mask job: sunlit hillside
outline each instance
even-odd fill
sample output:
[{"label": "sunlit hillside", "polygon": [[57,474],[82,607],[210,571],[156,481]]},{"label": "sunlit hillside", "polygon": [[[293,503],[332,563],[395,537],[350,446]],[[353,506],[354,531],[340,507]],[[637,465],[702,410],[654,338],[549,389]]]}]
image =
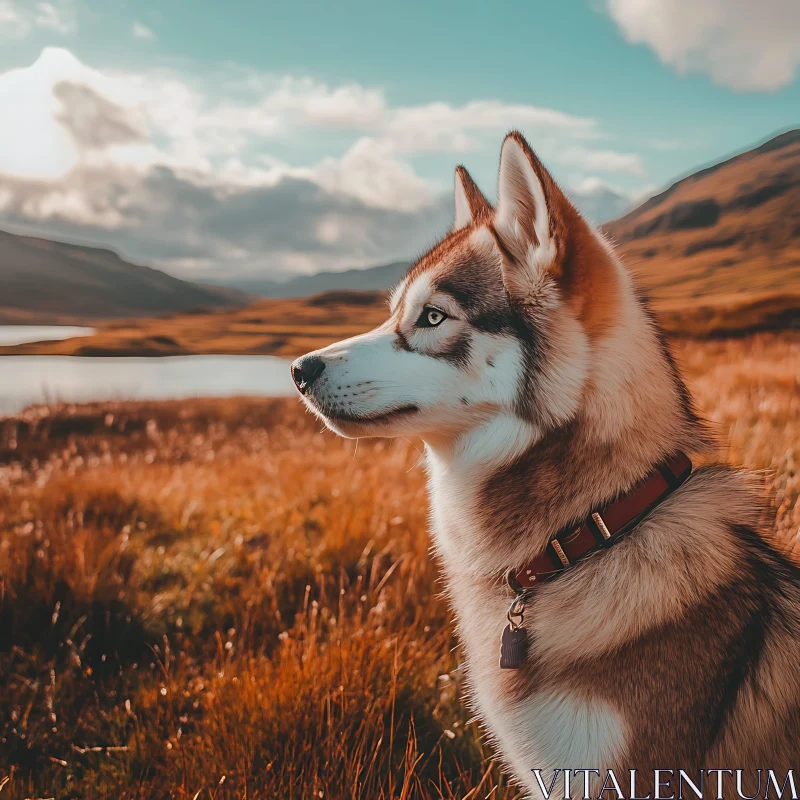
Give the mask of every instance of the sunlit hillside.
[{"label": "sunlit hillside", "polygon": [[753,149],[680,180],[621,219],[604,226],[663,311],[675,317],[688,308],[706,305],[711,309],[730,307],[748,299],[755,301],[794,295],[794,324],[799,326],[800,264],[800,130],[790,130]]}]

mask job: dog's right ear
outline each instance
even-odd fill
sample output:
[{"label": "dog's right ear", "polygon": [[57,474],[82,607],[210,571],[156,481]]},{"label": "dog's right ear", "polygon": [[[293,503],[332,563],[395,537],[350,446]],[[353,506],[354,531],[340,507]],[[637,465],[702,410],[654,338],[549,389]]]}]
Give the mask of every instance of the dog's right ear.
[{"label": "dog's right ear", "polygon": [[498,202],[494,225],[497,236],[511,258],[503,260],[503,275],[505,284],[511,295],[525,303],[535,296],[543,280],[560,278],[566,233],[568,226],[582,225],[586,227],[549,173],[520,133],[512,132],[505,138],[501,152],[498,192]]},{"label": "dog's right ear", "polygon": [[589,333],[600,335],[610,328],[619,314],[618,294],[619,278],[612,254],[575,208],[520,133],[512,132],[505,139],[501,151],[497,211],[494,218],[494,243],[499,251],[503,282],[510,297],[522,306],[537,306],[553,283]]},{"label": "dog's right ear", "polygon": [[456,168],[454,193],[455,209],[455,217],[453,229],[457,230],[473,223],[478,219],[491,213],[492,209],[490,204],[475,183],[465,168],[460,165]]}]

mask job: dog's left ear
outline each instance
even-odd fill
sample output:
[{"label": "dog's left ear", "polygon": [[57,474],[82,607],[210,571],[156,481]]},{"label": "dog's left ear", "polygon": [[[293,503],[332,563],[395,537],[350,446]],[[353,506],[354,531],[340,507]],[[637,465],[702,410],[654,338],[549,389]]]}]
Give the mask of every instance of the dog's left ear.
[{"label": "dog's left ear", "polygon": [[455,175],[454,200],[455,204],[455,216],[453,229],[457,230],[473,223],[479,218],[486,216],[491,213],[492,208],[488,201],[477,186],[465,168],[460,165],[456,168]]},{"label": "dog's left ear", "polygon": [[566,197],[520,133],[512,132],[505,138],[501,152],[498,192],[498,204],[494,224],[498,238],[510,257],[504,259],[503,272],[506,285],[510,292],[523,300],[548,276],[559,279],[568,227],[577,221],[583,222]]}]

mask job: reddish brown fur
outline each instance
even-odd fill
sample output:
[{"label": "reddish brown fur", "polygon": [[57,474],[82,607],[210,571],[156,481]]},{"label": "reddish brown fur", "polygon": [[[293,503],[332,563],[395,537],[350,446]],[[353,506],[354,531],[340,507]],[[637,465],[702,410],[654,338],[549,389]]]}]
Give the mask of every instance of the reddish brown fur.
[{"label": "reddish brown fur", "polygon": [[486,220],[490,218],[493,212],[492,206],[475,183],[464,166],[460,165],[456,167],[457,180],[460,180],[462,186],[467,200],[473,222]]},{"label": "reddish brown fur", "polygon": [[[608,330],[618,315],[620,286],[611,253],[607,250],[555,182],[550,174],[521,135],[515,132],[508,135],[521,144],[543,186],[550,211],[551,233],[556,243],[556,258],[551,270],[566,302],[583,326],[590,338],[598,338]],[[479,227],[486,227],[492,235],[504,259],[523,257],[513,253],[513,248],[499,236],[493,225],[494,209],[463,166],[458,166],[457,172],[469,204],[473,222],[448,234],[417,261],[408,272],[406,286],[425,271],[443,272],[457,262],[467,262],[472,256],[468,243],[471,234]],[[527,217],[519,222],[533,242],[537,242],[533,227],[534,210],[530,206]]]},{"label": "reddish brown fur", "polygon": [[453,256],[459,253],[465,254],[469,253],[468,240],[475,226],[471,225],[451,232],[416,261],[407,273],[406,282],[406,287],[410,286],[419,275],[440,265],[444,262],[452,261]]}]

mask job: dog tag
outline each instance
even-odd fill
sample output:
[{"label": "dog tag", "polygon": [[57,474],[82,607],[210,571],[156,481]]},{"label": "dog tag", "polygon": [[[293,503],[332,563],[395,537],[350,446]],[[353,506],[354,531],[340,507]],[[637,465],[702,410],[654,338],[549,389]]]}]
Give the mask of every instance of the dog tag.
[{"label": "dog tag", "polygon": [[526,657],[528,644],[527,633],[525,629],[517,626],[513,626],[509,623],[505,627],[502,633],[501,642],[500,662],[499,665],[501,669],[518,669],[523,663]]}]

